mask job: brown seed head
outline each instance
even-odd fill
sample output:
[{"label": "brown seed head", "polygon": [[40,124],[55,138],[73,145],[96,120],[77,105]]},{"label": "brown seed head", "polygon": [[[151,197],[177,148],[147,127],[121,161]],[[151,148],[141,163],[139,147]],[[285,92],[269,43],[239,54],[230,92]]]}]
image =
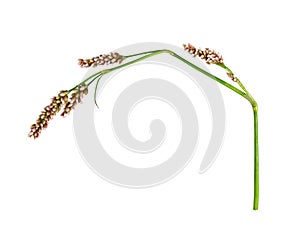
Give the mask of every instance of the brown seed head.
[{"label": "brown seed head", "polygon": [[61,115],[62,116],[64,117],[71,112],[72,108],[73,110],[77,104],[82,102],[82,97],[88,93],[88,87],[86,84],[82,84],[80,85],[72,91],[68,100],[65,105],[64,109]]},{"label": "brown seed head", "polygon": [[200,57],[203,60],[208,64],[223,64],[223,58],[220,54],[215,51],[208,48],[205,48],[205,50],[197,49],[192,45],[190,44],[186,45],[185,43],[183,46],[185,51],[187,51],[195,57],[196,56]]},{"label": "brown seed head", "polygon": [[49,121],[60,111],[62,107],[66,102],[68,95],[67,91],[60,91],[57,96],[56,96],[51,99],[51,103],[45,107],[43,111],[41,113],[36,121],[36,123],[31,125],[31,127],[30,131],[28,135],[29,137],[33,137],[34,139],[38,137],[43,129],[47,128],[48,124]]},{"label": "brown seed head", "polygon": [[[197,49],[192,45],[190,43],[188,44],[183,44],[184,50],[188,51],[191,54],[195,57],[198,56],[208,64],[220,64],[224,65],[223,57],[218,53],[215,51],[208,48],[203,49],[205,50]],[[227,72],[228,77],[235,82],[237,81],[237,78],[231,73]]]},{"label": "brown seed head", "polygon": [[82,67],[88,68],[92,66],[95,67],[101,65],[106,65],[110,64],[119,63],[119,64],[124,60],[124,56],[123,56],[116,52],[113,52],[109,54],[102,54],[98,56],[88,59],[78,59],[78,64]]}]

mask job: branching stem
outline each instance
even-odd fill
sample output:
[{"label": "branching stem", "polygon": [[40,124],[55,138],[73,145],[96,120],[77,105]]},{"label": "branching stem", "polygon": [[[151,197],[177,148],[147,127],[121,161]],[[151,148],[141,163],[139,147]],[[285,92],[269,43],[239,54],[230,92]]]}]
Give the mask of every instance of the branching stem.
[{"label": "branching stem", "polygon": [[[88,84],[90,84],[98,78],[97,87],[99,80],[103,75],[136,63],[160,54],[168,54],[174,57],[188,65],[199,72],[214,80],[238,94],[249,101],[251,103],[254,115],[254,193],[253,210],[258,210],[259,192],[259,160],[258,137],[258,115],[257,117],[258,108],[257,103],[238,78],[234,77],[235,81],[239,86],[243,90],[241,90],[219,78],[213,75],[192,63],[183,58],[172,51],[165,49],[161,49],[163,50],[158,50],[143,52],[126,56],[123,56],[125,60],[134,57],[142,56],[121,65],[108,69],[103,70],[94,74],[83,80],[80,84],[85,83],[91,80]],[[234,75],[232,71],[224,64],[220,64],[216,63],[216,64],[226,70],[230,75]],[[79,84],[68,91],[69,93],[76,88]],[[95,101],[96,99],[95,95],[94,97]]]}]

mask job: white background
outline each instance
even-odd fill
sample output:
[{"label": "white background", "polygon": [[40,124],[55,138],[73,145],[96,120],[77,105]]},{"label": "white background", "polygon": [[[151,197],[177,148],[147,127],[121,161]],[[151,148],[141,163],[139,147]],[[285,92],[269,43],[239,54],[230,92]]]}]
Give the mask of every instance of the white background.
[{"label": "white background", "polygon": [[[299,208],[300,202],[299,189],[299,104],[298,93],[299,69],[299,12],[298,1],[185,1],[181,2],[169,1],[35,1],[1,1],[0,8],[1,116],[0,191],[0,227],[169,227],[299,227]],[[27,138],[29,128],[41,110],[59,90],[72,88],[87,72],[76,65],[78,57],[91,57],[133,43],[147,41],[165,42],[176,45],[189,42],[197,46],[214,48],[223,54],[226,62],[241,79],[259,103],[259,127],[261,174],[261,194],[259,211],[252,211],[253,166],[252,117],[250,105],[242,98],[225,88],[221,87],[225,102],[227,118],[226,136],[220,155],[212,167],[203,176],[198,173],[201,157],[198,152],[187,168],[176,177],[165,184],[150,189],[127,189],[110,184],[93,173],[85,164],[77,150],[72,127],[72,115],[65,119],[56,118],[37,141]]]}]

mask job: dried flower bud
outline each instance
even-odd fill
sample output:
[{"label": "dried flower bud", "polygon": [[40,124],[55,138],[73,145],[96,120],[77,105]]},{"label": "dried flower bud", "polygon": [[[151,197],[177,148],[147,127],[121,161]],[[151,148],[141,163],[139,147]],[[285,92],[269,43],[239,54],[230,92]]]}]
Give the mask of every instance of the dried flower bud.
[{"label": "dried flower bud", "polygon": [[232,74],[228,72],[227,73],[228,76],[232,81],[237,82],[237,78]]}]

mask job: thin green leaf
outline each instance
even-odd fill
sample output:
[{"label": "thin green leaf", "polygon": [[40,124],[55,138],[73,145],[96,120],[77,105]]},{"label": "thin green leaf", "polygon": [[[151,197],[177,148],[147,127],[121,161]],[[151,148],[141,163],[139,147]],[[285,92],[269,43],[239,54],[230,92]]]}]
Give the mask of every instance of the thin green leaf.
[{"label": "thin green leaf", "polygon": [[99,106],[98,106],[97,102],[96,98],[97,100],[97,90],[99,82],[103,75],[99,75],[98,77],[99,77],[96,83],[94,94],[94,102],[98,109],[99,109]]}]

